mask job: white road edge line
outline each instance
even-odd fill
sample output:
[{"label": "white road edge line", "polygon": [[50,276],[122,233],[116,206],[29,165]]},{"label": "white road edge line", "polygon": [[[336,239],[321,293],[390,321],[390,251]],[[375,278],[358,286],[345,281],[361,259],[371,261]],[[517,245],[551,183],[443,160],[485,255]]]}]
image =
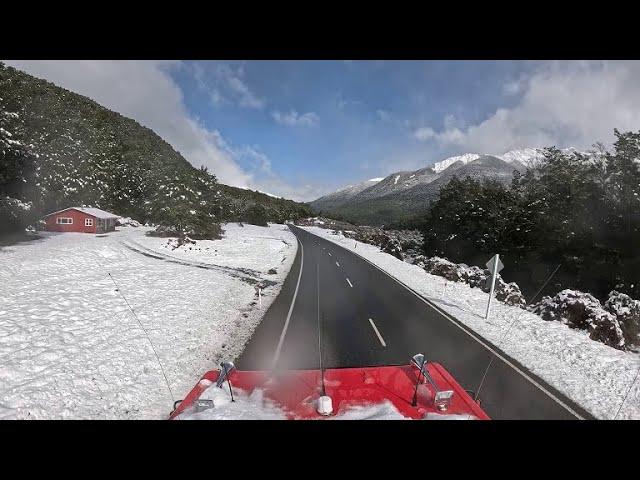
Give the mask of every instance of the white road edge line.
[{"label": "white road edge line", "polygon": [[382,346],[386,348],[386,344],[384,340],[381,335],[376,326],[371,318],[369,318],[369,321],[379,340],[382,345]]},{"label": "white road edge line", "polygon": [[[325,239],[339,246],[345,250],[359,257],[383,273],[406,289],[423,302],[437,312],[441,314],[453,324],[479,343],[490,352],[509,366],[540,390],[546,394],[578,419],[584,420],[584,418],[561,400],[554,395],[516,366],[497,352],[475,335],[461,325],[443,310],[439,310],[427,300],[423,297],[396,278],[356,252],[350,250],[338,243]],[[315,235],[311,232],[304,230],[308,233]],[[324,238],[317,235],[320,238]]]},{"label": "white road edge line", "polygon": [[350,287],[353,288],[353,286],[349,279],[350,278],[346,278],[346,280]]},{"label": "white road edge line", "polygon": [[277,362],[279,358],[290,320],[291,315],[295,304],[299,288],[302,273],[303,269],[304,257],[304,249],[302,244],[296,236],[296,238],[301,248],[301,261],[299,274],[296,287],[294,293],[290,307],[280,337],[274,357],[272,365],[272,369],[275,369]]}]

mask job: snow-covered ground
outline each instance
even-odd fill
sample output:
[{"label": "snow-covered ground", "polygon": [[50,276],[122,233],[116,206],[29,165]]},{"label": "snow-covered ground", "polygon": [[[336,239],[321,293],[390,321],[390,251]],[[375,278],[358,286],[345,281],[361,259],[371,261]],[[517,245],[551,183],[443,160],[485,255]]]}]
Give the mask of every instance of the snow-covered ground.
[{"label": "snow-covered ground", "polygon": [[[43,233],[43,239],[0,248],[0,418],[31,418],[156,419],[167,418],[174,400],[182,399],[204,372],[217,366],[222,359],[234,359],[241,351],[266,310],[275,298],[293,262],[297,248],[296,238],[285,225],[258,226],[227,224],[224,239],[199,242],[174,249],[167,247],[167,239],[144,236],[149,228],[119,227],[118,231],[105,235]],[[126,303],[131,305],[157,352],[171,387],[171,396],[149,340]],[[260,307],[256,286],[263,286]]]},{"label": "snow-covered ground", "polygon": [[409,264],[381,251],[378,247],[353,240],[319,227],[300,227],[344,247],[360,255],[405,284],[493,343],[505,352],[599,418],[606,419],[614,418],[628,391],[628,396],[617,418],[622,419],[640,419],[640,379],[632,384],[640,366],[639,354],[620,351],[588,338],[587,332],[573,329],[559,322],[545,321],[536,315],[517,307],[511,307],[494,300],[489,320],[483,319],[489,294],[462,283],[448,282],[442,277],[430,275],[418,266]]}]

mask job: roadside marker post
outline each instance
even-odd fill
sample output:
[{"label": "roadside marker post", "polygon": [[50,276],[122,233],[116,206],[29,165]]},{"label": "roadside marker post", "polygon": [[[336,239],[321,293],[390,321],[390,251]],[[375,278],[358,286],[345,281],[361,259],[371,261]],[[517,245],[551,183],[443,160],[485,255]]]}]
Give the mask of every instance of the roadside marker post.
[{"label": "roadside marker post", "polygon": [[486,312],[485,317],[485,321],[489,317],[491,302],[494,292],[497,273],[502,270],[504,266],[500,260],[499,254],[497,254],[489,260],[486,265],[491,272],[491,285],[489,298]]},{"label": "roadside marker post", "polygon": [[262,307],[261,296],[261,288],[258,288],[259,305],[260,309]]}]

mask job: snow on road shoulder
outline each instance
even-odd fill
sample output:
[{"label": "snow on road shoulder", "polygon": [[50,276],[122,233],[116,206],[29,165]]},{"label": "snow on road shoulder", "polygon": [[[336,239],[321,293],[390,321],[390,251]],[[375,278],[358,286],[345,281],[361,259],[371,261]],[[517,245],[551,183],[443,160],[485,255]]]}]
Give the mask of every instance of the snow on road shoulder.
[{"label": "snow on road shoulder", "polygon": [[494,344],[527,368],[599,418],[610,419],[614,417],[628,392],[628,396],[617,419],[640,419],[640,380],[629,390],[640,367],[640,358],[637,354],[620,351],[590,339],[586,332],[572,329],[559,322],[546,321],[528,311],[493,301],[490,319],[483,319],[489,294],[463,283],[449,282],[442,277],[428,274],[418,266],[409,264],[381,251],[378,247],[353,240],[319,227],[300,227],[346,248],[370,261],[432,302]]},{"label": "snow on road shoulder", "polygon": [[[221,240],[196,242],[206,250],[169,251],[161,246],[167,239],[146,237],[147,227],[124,227],[106,235],[44,233],[42,239],[0,248],[0,281],[3,291],[0,301],[0,418],[166,418],[172,408],[172,400],[183,398],[205,371],[216,367],[220,361],[234,359],[239,355],[264,313],[277,295],[295,257],[298,241],[285,225],[262,227],[227,224],[225,237]],[[126,298],[149,335],[164,367],[174,398],[169,393],[160,368],[148,340],[121,295]],[[260,285],[264,287],[260,307],[255,287]]]}]

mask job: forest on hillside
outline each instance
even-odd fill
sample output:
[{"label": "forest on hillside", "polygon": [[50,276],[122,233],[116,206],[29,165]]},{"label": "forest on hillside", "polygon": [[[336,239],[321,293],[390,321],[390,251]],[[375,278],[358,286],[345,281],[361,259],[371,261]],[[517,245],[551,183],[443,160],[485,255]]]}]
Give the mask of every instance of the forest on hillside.
[{"label": "forest on hillside", "polygon": [[431,204],[427,214],[406,223],[404,227],[420,228],[424,235],[424,254],[442,256],[456,262],[482,266],[494,253],[500,253],[505,265],[504,277],[514,281],[531,297],[555,271],[542,294],[552,294],[564,288],[573,288],[592,293],[603,300],[612,289],[640,298],[640,133],[615,131],[615,143],[610,151],[598,143],[590,153],[564,153],[555,148],[545,149],[545,160],[522,174],[516,172],[510,185],[488,180],[454,178],[440,190],[439,198]]},{"label": "forest on hillside", "polygon": [[223,185],[205,168],[195,168],[178,152],[151,130],[84,97],[0,63],[0,232],[20,231],[29,225],[34,225],[44,214],[71,206],[93,206],[141,221],[161,225],[170,230],[210,237],[219,235],[221,221],[241,221],[265,225],[267,221],[278,222],[310,215],[310,209],[303,204],[253,191]]}]

